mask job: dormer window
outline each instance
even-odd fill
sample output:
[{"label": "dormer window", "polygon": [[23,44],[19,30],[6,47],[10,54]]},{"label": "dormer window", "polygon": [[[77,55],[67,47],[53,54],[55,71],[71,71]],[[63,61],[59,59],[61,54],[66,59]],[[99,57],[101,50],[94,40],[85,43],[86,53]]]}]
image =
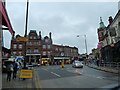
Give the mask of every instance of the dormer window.
[{"label": "dormer window", "polygon": [[48,42],[48,39],[45,39],[45,42]]},{"label": "dormer window", "polygon": [[30,36],[30,39],[32,39],[32,36]]},{"label": "dormer window", "polygon": [[34,38],[35,39],[36,39],[35,35]]}]

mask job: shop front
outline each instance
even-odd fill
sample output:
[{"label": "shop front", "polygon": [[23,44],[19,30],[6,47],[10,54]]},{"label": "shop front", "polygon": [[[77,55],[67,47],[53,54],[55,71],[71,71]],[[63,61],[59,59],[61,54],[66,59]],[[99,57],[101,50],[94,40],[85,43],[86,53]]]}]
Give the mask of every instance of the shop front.
[{"label": "shop front", "polygon": [[54,62],[57,64],[62,64],[60,63],[64,62],[64,64],[70,64],[71,60],[70,62],[70,57],[54,57]]},{"label": "shop front", "polygon": [[28,64],[31,63],[39,63],[40,59],[40,54],[26,54],[26,61]]}]

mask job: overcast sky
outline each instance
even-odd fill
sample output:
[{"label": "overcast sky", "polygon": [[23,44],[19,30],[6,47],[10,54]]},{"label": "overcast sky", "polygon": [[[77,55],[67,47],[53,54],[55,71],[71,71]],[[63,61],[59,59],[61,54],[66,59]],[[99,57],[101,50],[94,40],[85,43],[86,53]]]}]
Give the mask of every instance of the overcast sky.
[{"label": "overcast sky", "polygon": [[[55,44],[62,45],[60,44],[67,45],[73,47],[78,47],[80,53],[85,53],[85,40],[84,35],[88,36],[86,37],[87,41],[88,53],[90,53],[92,48],[96,48],[98,42],[97,29],[99,26],[100,18],[101,16],[103,20],[105,25],[107,26],[108,24],[108,17],[110,16],[115,17],[116,14],[118,9],[118,3],[116,2],[30,2],[29,4],[29,8],[28,27],[28,32],[31,30],[36,30],[37,32],[41,31],[43,37],[50,34],[48,33],[51,32],[52,32],[52,37],[54,45]],[[26,2],[8,2],[6,3],[6,7],[12,26],[16,33],[17,34],[24,35],[25,20]],[[4,31],[4,43],[5,47],[10,48],[10,44],[11,36],[9,32],[8,31]],[[77,35],[82,35],[79,37],[77,37]]]}]

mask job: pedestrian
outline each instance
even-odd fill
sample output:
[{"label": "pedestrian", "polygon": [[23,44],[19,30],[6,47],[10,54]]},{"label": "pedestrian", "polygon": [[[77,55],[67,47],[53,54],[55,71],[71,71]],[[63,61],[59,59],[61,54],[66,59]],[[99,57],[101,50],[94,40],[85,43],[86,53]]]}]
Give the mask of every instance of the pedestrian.
[{"label": "pedestrian", "polygon": [[11,81],[11,76],[13,71],[13,67],[12,62],[9,62],[6,67],[7,71],[7,81]]},{"label": "pedestrian", "polygon": [[97,62],[97,66],[99,66],[99,60],[98,58],[96,64]]},{"label": "pedestrian", "polygon": [[16,79],[17,69],[18,71],[18,66],[17,62],[14,61],[13,64],[13,79]]},{"label": "pedestrian", "polygon": [[20,64],[17,59],[16,64],[17,62],[17,68],[19,71],[20,67]]}]

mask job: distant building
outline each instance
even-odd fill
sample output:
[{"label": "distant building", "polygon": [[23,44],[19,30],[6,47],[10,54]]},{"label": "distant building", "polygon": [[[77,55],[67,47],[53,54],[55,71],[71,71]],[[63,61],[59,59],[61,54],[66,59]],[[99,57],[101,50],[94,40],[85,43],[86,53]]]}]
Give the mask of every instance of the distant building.
[{"label": "distant building", "polygon": [[[53,44],[51,35],[53,34],[50,31],[49,36],[42,37],[41,32],[39,32],[39,36],[36,31],[37,30],[30,30],[29,34],[27,35],[28,41],[26,44],[26,57],[27,62],[35,62],[43,64],[44,63],[59,63],[63,60],[66,62],[64,63],[70,62],[71,58],[76,57],[78,57],[78,48],[74,47],[65,46],[61,45],[57,45]],[[16,57],[24,57],[25,55],[25,42],[19,41],[18,41],[15,36],[11,41],[11,47],[12,55]]]}]

